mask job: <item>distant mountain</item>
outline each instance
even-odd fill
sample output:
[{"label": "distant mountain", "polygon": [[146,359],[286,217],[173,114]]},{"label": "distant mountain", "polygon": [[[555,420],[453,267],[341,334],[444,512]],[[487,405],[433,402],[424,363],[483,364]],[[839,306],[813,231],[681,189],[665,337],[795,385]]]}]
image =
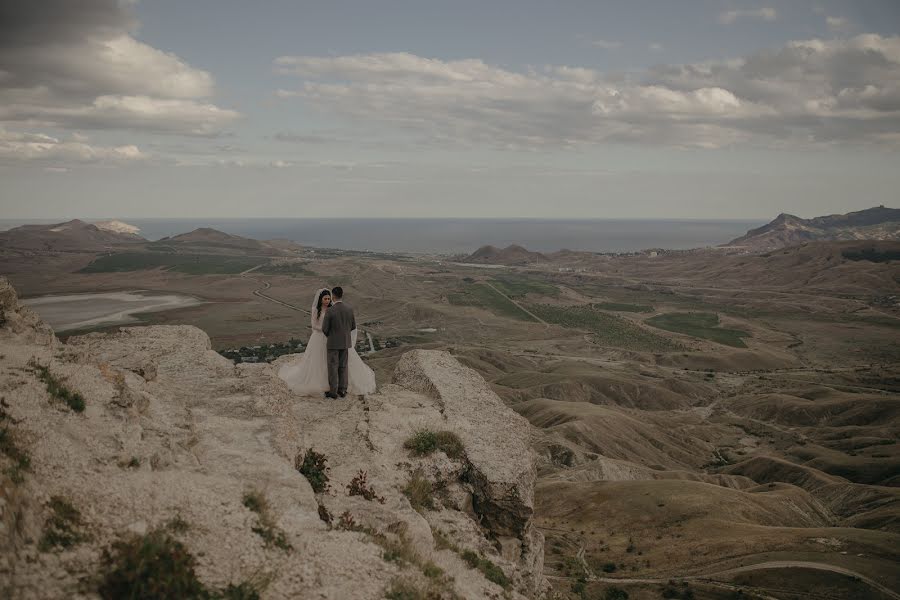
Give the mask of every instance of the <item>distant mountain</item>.
[{"label": "distant mountain", "polygon": [[522,264],[542,261],[546,261],[547,257],[542,254],[535,252],[531,252],[519,245],[511,245],[501,249],[491,245],[487,245],[480,248],[463,260],[464,262],[475,263],[498,264]]},{"label": "distant mountain", "polygon": [[88,252],[103,251],[112,247],[145,243],[147,241],[135,233],[115,231],[76,219],[67,222],[49,225],[24,225],[0,233],[0,248],[31,251],[68,252]]},{"label": "distant mountain", "polygon": [[97,228],[107,231],[126,234],[138,235],[140,228],[136,226],[117,220],[107,220],[93,223]]},{"label": "distant mountain", "polygon": [[229,253],[234,252],[264,254],[282,254],[279,250],[261,241],[230,234],[212,228],[202,227],[190,232],[160,239],[148,246],[152,249],[173,249],[197,252]]},{"label": "distant mountain", "polygon": [[806,219],[783,213],[766,225],[749,231],[744,235],[729,242],[726,246],[739,246],[757,250],[768,250],[795,245],[810,241],[879,240],[900,240],[900,209],[887,208],[880,206],[864,210],[838,215],[831,215]]}]

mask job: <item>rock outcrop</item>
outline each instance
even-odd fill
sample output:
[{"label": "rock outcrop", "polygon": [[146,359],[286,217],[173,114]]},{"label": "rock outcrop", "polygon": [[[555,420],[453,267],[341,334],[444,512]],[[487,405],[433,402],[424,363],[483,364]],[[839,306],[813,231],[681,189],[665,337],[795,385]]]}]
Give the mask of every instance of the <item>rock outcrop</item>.
[{"label": "rock outcrop", "polygon": [[[531,525],[535,474],[526,421],[506,408],[479,376],[442,352],[414,352],[400,360],[392,383],[370,397],[337,401],[293,396],[270,365],[234,365],[211,350],[207,335],[192,326],[125,327],[112,334],[88,334],[61,344],[34,314],[17,303],[14,290],[0,278],[0,301],[4,319],[0,331],[0,426],[4,430],[0,464],[0,596],[23,598],[95,597],[109,567],[103,556],[117,541],[163,529],[179,540],[196,560],[197,577],[212,590],[251,581],[266,598],[381,598],[389,588],[403,583],[448,598],[537,597],[544,591],[542,538]],[[441,451],[414,457],[403,445],[412,434],[423,429],[455,432],[463,442],[466,456],[453,459]],[[61,498],[80,513],[77,540],[63,547],[47,542],[54,508]],[[311,449],[327,458],[328,489],[317,492],[295,466]],[[416,478],[432,490],[425,506],[413,507],[405,491]],[[59,389],[84,399],[83,413],[68,408]],[[262,510],[247,497],[265,498]]]}]

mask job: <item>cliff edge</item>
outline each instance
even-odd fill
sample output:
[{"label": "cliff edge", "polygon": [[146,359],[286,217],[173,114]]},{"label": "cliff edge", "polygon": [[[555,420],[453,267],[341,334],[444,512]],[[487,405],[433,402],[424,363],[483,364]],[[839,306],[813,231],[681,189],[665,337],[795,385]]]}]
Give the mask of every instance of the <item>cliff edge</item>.
[{"label": "cliff edge", "polygon": [[[264,598],[383,598],[388,592],[415,591],[431,598],[534,598],[544,593],[542,536],[531,526],[535,471],[526,421],[505,407],[480,377],[443,351],[413,351],[399,361],[392,384],[364,399],[334,401],[294,396],[275,374],[278,365],[234,365],[211,350],[208,337],[199,329],[185,326],[130,327],[111,334],[88,334],[61,344],[35,315],[20,304],[7,280],[0,280],[0,596],[23,598],[108,598],[137,577],[152,577],[160,563],[144,560],[140,569],[128,569],[129,552],[142,553],[161,547],[173,549],[192,588],[214,597],[237,597],[235,589]],[[429,440],[453,440],[454,444],[429,446]]]}]

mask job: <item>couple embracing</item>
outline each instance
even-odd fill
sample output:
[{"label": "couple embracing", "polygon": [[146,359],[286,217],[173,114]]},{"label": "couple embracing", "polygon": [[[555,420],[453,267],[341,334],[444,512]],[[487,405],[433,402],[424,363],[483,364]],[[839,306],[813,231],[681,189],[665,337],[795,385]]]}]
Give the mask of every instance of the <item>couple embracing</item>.
[{"label": "couple embracing", "polygon": [[304,353],[297,359],[280,368],[278,374],[294,392],[303,395],[316,395],[324,392],[326,397],[334,399],[348,395],[364,395],[374,393],[376,388],[374,372],[363,362],[355,349],[357,331],[353,309],[343,302],[343,291],[341,287],[336,287],[331,290],[324,288],[317,291],[311,311],[311,323],[312,333]]}]

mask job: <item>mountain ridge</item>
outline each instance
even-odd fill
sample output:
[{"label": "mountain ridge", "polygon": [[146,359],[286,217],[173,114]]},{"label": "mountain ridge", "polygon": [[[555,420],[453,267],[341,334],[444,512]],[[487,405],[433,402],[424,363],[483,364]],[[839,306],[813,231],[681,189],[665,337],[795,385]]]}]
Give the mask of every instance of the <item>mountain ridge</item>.
[{"label": "mountain ridge", "polygon": [[788,213],[780,213],[775,219],[763,226],[750,230],[744,235],[730,241],[721,247],[742,247],[757,250],[769,250],[796,245],[811,241],[882,240],[900,240],[900,209],[887,208],[882,205],[867,209],[841,214],[834,214],[804,219]]}]

